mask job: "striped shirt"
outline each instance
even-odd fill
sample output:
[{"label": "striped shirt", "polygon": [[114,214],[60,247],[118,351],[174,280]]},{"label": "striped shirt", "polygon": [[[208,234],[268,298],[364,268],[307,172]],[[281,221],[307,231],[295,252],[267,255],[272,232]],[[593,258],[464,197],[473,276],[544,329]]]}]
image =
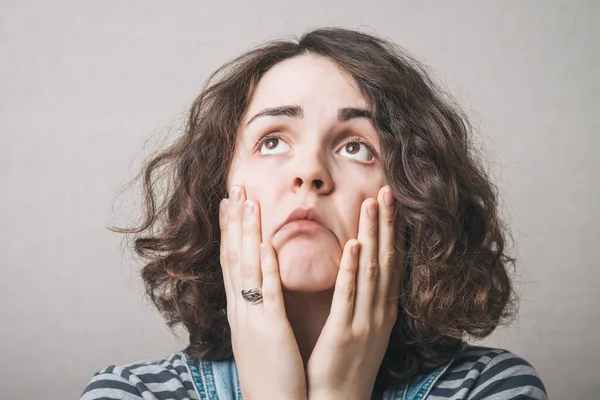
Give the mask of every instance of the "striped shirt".
[{"label": "striped shirt", "polygon": [[[530,399],[548,400],[546,390],[535,369],[524,359],[506,350],[465,344],[462,351],[451,361],[427,391],[413,398],[432,400],[451,399],[479,400]],[[172,354],[168,358],[151,360],[120,366],[111,366],[96,373],[82,393],[80,400],[119,399],[133,399],[156,400],[172,399],[179,400],[198,400],[217,398],[215,394],[211,395],[203,385],[203,379],[199,379],[197,366],[183,350]],[[392,394],[389,398],[402,398]],[[234,399],[233,394],[225,400]]]}]

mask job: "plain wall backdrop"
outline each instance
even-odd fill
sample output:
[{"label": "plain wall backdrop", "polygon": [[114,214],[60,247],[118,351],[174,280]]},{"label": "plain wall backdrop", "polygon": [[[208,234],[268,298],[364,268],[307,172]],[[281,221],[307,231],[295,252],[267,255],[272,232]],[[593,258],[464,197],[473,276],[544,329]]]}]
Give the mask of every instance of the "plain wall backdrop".
[{"label": "plain wall backdrop", "polygon": [[454,95],[471,117],[476,134],[499,190],[502,214],[513,230],[518,268],[515,284],[521,296],[519,317],[511,327],[499,329],[480,344],[506,348],[528,360],[538,371],[552,398],[592,398],[600,389],[599,281],[596,228],[600,226],[599,198],[600,56],[600,1],[567,1],[301,1],[57,1],[0,1],[0,266],[0,386],[2,399],[77,399],[93,373],[109,365],[163,357],[186,346],[187,335],[174,336],[145,298],[138,272],[142,264],[123,248],[122,237],[106,229],[107,224],[132,222],[139,214],[137,191],[118,196],[123,185],[137,173],[142,159],[178,134],[190,105],[212,70],[246,50],[269,39],[293,38],[312,28],[334,25],[381,35],[399,44],[432,68],[445,89]]}]

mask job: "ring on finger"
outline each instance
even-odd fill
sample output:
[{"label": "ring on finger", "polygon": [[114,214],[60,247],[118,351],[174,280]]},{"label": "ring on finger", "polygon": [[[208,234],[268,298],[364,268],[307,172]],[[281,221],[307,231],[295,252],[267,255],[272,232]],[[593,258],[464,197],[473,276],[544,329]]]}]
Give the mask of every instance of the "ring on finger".
[{"label": "ring on finger", "polygon": [[263,300],[262,289],[258,287],[254,288],[248,289],[242,289],[241,293],[243,298],[247,301],[252,303],[253,304],[258,304],[262,302]]}]

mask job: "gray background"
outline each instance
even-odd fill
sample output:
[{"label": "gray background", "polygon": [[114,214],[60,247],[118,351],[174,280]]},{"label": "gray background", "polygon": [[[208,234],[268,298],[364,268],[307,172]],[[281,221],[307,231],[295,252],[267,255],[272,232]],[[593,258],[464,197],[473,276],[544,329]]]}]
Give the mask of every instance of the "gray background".
[{"label": "gray background", "polygon": [[599,193],[598,174],[600,82],[598,72],[600,58],[599,3],[588,1],[435,1],[263,1],[181,2],[137,1],[52,2],[2,1],[0,7],[0,246],[0,383],[3,399],[76,399],[94,372],[108,365],[164,356],[185,346],[186,335],[175,337],[143,296],[138,271],[140,264],[123,248],[122,237],[105,229],[106,224],[131,222],[139,201],[135,190],[119,196],[117,191],[136,173],[143,158],[178,132],[188,107],[210,72],[237,54],[268,39],[298,35],[311,28],[329,25],[356,28],[394,40],[434,68],[439,81],[461,102],[470,115],[501,195],[502,212],[513,228],[519,265],[516,283],[522,298],[519,319],[509,328],[500,329],[481,344],[506,348],[526,358],[539,372],[552,398],[591,398],[599,389],[598,270],[596,261]]}]

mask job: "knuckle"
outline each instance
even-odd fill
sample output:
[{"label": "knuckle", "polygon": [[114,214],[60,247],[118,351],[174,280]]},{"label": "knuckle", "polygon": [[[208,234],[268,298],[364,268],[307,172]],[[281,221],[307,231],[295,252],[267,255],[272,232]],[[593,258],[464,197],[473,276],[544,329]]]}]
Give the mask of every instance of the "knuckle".
[{"label": "knuckle", "polygon": [[247,278],[251,277],[253,275],[254,269],[253,265],[249,263],[243,263],[241,266],[241,273],[242,277]]},{"label": "knuckle", "polygon": [[394,223],[395,220],[393,214],[388,214],[384,219],[384,224],[389,227],[392,227]]},{"label": "knuckle", "polygon": [[383,260],[386,264],[391,266],[393,263],[395,258],[395,254],[392,250],[385,252],[383,259]]},{"label": "knuckle", "polygon": [[343,265],[342,269],[347,273],[354,274],[356,270],[356,263],[353,261]]},{"label": "knuckle", "polygon": [[338,336],[337,340],[340,345],[342,348],[346,348],[352,346],[354,343],[354,337],[350,334],[345,334],[343,333]]},{"label": "knuckle", "polygon": [[241,218],[241,213],[236,209],[229,209],[227,213],[227,222],[229,223],[237,221]]},{"label": "knuckle", "polygon": [[243,224],[242,231],[245,235],[251,235],[255,234],[257,230],[253,223],[249,222],[246,222]]},{"label": "knuckle", "polygon": [[382,327],[384,326],[387,319],[386,318],[385,314],[386,314],[385,310],[378,309],[373,315],[373,321],[376,327]]},{"label": "knuckle", "polygon": [[378,263],[375,261],[370,261],[368,265],[366,270],[367,274],[367,278],[369,283],[373,283],[377,281],[376,280],[378,275]]},{"label": "knuckle", "polygon": [[228,250],[226,253],[226,262],[229,267],[234,267],[237,265],[238,259],[238,255],[236,251],[232,250]]},{"label": "knuckle", "polygon": [[347,301],[350,302],[354,300],[354,298],[356,290],[354,285],[348,285],[343,288],[342,293],[343,298]]},{"label": "knuckle", "polygon": [[362,339],[369,337],[372,331],[372,328],[370,323],[366,323],[356,326],[353,330],[357,338],[364,338]]},{"label": "knuckle", "polygon": [[372,225],[368,227],[367,232],[368,236],[372,237],[376,237],[378,232],[377,227],[374,225]]}]

